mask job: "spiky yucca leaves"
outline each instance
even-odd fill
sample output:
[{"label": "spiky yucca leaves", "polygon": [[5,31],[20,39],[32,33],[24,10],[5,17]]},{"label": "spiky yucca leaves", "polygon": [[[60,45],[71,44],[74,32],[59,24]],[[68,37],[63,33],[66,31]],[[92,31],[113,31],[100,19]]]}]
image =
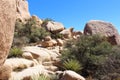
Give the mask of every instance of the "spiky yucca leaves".
[{"label": "spiky yucca leaves", "polygon": [[44,75],[41,75],[37,77],[33,77],[32,80],[50,80],[50,78]]},{"label": "spiky yucca leaves", "polygon": [[63,67],[68,70],[72,70],[76,72],[77,72],[82,69],[82,65],[79,63],[80,62],[74,59],[69,59],[63,62]]}]

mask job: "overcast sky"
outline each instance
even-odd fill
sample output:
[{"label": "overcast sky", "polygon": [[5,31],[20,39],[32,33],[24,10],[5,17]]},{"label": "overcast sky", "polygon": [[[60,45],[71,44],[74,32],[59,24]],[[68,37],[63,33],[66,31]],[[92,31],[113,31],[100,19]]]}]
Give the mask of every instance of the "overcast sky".
[{"label": "overcast sky", "polygon": [[111,22],[119,31],[120,33],[120,0],[28,0],[29,4],[29,8],[31,15],[37,15],[39,18],[43,19],[48,18],[50,18],[58,22],[59,22],[63,23],[66,28],[73,27],[76,29],[74,30],[83,30],[84,28],[85,23],[89,21],[90,20],[101,20],[109,22]]}]

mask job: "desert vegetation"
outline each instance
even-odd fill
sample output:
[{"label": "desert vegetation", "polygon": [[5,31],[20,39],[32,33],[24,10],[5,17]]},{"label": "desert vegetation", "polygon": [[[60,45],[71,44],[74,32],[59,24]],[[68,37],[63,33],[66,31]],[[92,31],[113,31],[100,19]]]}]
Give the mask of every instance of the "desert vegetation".
[{"label": "desert vegetation", "polygon": [[[61,59],[62,59],[63,66],[67,69],[73,70],[77,72],[85,77],[91,77],[96,80],[117,80],[120,76],[119,68],[120,64],[120,52],[119,50],[120,46],[114,46],[110,44],[104,36],[96,35],[91,36],[91,35],[83,35],[77,40],[70,40],[66,42],[63,52],[62,50],[62,55]],[[81,65],[74,65],[78,63]],[[79,69],[74,69],[74,68],[78,68]],[[69,62],[68,60],[69,58]]]},{"label": "desert vegetation", "polygon": [[[78,73],[86,78],[89,78],[89,77],[96,80],[119,80],[120,74],[119,70],[120,62],[120,49],[119,51],[120,46],[116,45],[111,45],[113,44],[109,43],[107,38],[98,34],[96,35],[82,35],[77,39],[71,39],[67,40],[61,53],[62,55],[60,59],[61,59],[62,66],[57,66],[61,69],[59,70],[72,70]],[[19,20],[16,21],[16,26],[14,38],[12,47],[10,51],[9,58],[14,57],[22,57],[22,53],[23,53],[21,49],[24,46],[31,45],[32,43],[36,43],[40,41],[46,37],[44,36],[51,36],[53,40],[54,39],[60,38],[63,39],[63,35],[62,35],[58,33],[55,34],[50,32],[45,29],[44,25],[40,26],[39,27],[34,19],[30,19],[24,23]],[[33,80],[58,80],[58,78],[57,77],[51,78],[42,75],[37,78],[38,77],[34,77]],[[47,19],[42,23],[44,24],[52,20]],[[91,79],[87,79],[89,80]]]}]

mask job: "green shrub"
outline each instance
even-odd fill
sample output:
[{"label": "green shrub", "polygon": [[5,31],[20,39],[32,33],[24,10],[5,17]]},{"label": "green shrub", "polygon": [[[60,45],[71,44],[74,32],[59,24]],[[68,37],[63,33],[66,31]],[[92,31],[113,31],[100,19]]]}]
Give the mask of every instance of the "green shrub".
[{"label": "green shrub", "polygon": [[80,63],[78,63],[80,62],[74,59],[69,59],[63,62],[63,67],[67,70],[72,70],[77,72],[82,69],[82,67]]},{"label": "green shrub", "polygon": [[87,76],[92,75],[92,77],[97,77],[97,79],[99,74],[99,76],[103,74],[104,71],[103,66],[103,65],[106,66],[105,63],[106,65],[106,61],[110,58],[109,54],[110,55],[113,53],[112,48],[113,50],[113,46],[109,43],[105,37],[97,35],[92,35],[94,36],[88,35],[90,36],[86,35],[82,35],[78,40],[74,40],[68,41],[67,42],[64,48],[65,50],[62,51],[62,55],[63,54],[61,58],[62,60],[63,61],[69,59],[77,59],[78,62],[79,60],[79,64],[80,62],[83,68],[81,71],[82,73],[82,75]]},{"label": "green shrub", "polygon": [[49,35],[51,34],[47,31],[46,30],[46,29],[40,26],[38,26],[36,20],[35,20],[31,18],[27,20],[26,23],[24,23],[18,20],[16,20],[15,29],[14,39],[13,42],[13,46],[15,46],[19,47],[33,43],[35,43],[42,40],[44,37]]},{"label": "green shrub", "polygon": [[31,29],[31,34],[27,37],[30,39],[30,43],[34,43],[40,41],[46,37],[47,36],[51,34],[44,29],[45,28],[39,28],[35,27]]},{"label": "green shrub", "polygon": [[63,37],[63,35],[59,33],[54,34],[56,33],[51,33],[52,40],[53,39],[58,39],[58,38],[62,39]]},{"label": "green shrub", "polygon": [[10,49],[10,53],[9,53],[8,57],[21,57],[23,52],[21,52],[23,51],[19,48],[14,47]]}]

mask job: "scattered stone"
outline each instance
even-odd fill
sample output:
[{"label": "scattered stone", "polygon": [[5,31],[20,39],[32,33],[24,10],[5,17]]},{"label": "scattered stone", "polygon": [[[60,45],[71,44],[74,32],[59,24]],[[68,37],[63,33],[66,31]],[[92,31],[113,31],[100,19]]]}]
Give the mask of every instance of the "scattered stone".
[{"label": "scattered stone", "polygon": [[57,41],[53,39],[52,39],[48,41],[43,41],[41,44],[41,46],[45,48],[48,47],[52,47],[57,46]]},{"label": "scattered stone", "polygon": [[26,59],[33,60],[33,57],[31,53],[29,52],[25,52],[22,54],[22,58],[23,57]]},{"label": "scattered stone", "polygon": [[85,78],[73,71],[69,70],[65,71],[64,72],[62,78],[59,80],[85,80]]},{"label": "scattered stone", "polygon": [[72,38],[73,29],[75,28],[68,28],[70,29],[66,29],[60,32],[60,34],[61,34],[65,37],[63,38],[68,38],[66,39],[71,38]]},{"label": "scattered stone", "polygon": [[44,41],[48,41],[52,40],[51,36],[46,36],[44,40]]},{"label": "scattered stone", "polygon": [[59,46],[63,46],[64,45],[64,41],[61,39],[57,39],[57,45]]}]

